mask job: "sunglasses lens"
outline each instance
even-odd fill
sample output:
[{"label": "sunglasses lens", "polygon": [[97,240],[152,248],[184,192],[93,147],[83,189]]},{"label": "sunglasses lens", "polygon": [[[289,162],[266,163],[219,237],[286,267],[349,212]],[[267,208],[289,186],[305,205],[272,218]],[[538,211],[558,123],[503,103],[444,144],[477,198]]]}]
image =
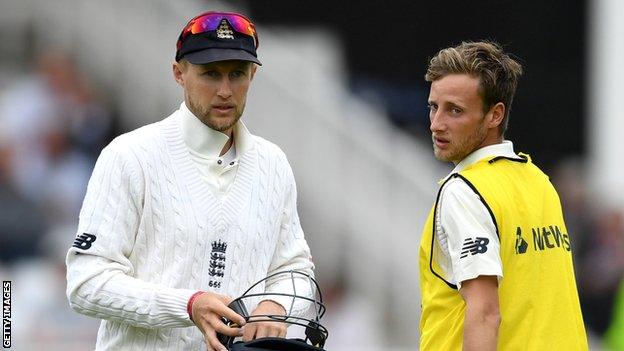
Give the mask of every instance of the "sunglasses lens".
[{"label": "sunglasses lens", "polygon": [[190,34],[196,34],[208,31],[215,30],[218,26],[220,22],[221,18],[214,15],[206,15],[195,19],[191,21],[185,30],[187,32]]},{"label": "sunglasses lens", "polygon": [[226,19],[235,31],[253,37],[255,42],[255,46],[258,47],[258,38],[255,27],[251,21],[244,17],[237,14],[223,13],[208,13],[191,20],[182,33],[182,39],[188,35],[202,33],[208,31],[212,31],[217,29],[223,19]]}]

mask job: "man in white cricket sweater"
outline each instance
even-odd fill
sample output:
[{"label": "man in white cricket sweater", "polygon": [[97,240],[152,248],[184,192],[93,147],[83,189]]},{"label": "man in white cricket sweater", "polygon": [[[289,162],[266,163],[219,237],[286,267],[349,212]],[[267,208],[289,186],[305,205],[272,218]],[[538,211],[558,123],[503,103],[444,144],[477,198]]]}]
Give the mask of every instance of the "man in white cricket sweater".
[{"label": "man in white cricket sweater", "polygon": [[[290,165],[279,147],[249,132],[240,119],[244,109],[249,86],[260,62],[257,58],[258,37],[252,22],[240,14],[208,12],[193,18],[184,28],[178,40],[173,72],[175,79],[184,90],[185,99],[178,110],[162,120],[118,137],[103,150],[93,171],[80,215],[77,236],[67,255],[67,294],[71,307],[78,312],[102,319],[96,343],[96,350],[201,350],[226,350],[217,339],[217,333],[241,337],[245,340],[268,336],[285,337],[286,324],[271,322],[248,323],[226,305],[253,283],[276,271],[297,270],[312,274],[313,265],[296,209],[296,186]],[[252,315],[284,315],[287,309],[301,309],[294,314],[304,313],[305,306],[292,306],[289,298],[278,297],[251,306]],[[266,283],[265,292],[292,293],[293,285],[291,280],[274,280]],[[220,318],[225,317],[243,327],[227,327]],[[307,282],[298,287],[300,296]]]}]

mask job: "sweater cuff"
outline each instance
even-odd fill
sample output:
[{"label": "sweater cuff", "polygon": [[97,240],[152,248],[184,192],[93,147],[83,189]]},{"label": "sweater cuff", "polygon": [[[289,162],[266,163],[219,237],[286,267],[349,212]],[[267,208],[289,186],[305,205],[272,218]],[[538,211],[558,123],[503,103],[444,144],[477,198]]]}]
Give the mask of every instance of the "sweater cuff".
[{"label": "sweater cuff", "polygon": [[191,326],[194,325],[187,312],[187,305],[191,296],[197,292],[197,290],[179,289],[169,289],[159,292],[157,299],[159,308],[163,313],[162,317],[165,324],[179,325],[182,324],[185,326]]}]

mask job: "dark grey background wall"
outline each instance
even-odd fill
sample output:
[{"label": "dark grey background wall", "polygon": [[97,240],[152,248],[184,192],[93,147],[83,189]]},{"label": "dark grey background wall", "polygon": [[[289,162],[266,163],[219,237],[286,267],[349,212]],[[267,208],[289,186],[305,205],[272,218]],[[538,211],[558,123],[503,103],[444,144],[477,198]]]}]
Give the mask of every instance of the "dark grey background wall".
[{"label": "dark grey background wall", "polygon": [[246,2],[255,21],[267,24],[309,25],[322,24],[335,30],[344,41],[352,89],[365,96],[376,96],[387,103],[392,121],[418,136],[426,137],[428,132],[426,101],[428,86],[423,78],[428,59],[440,49],[467,40],[491,39],[498,42],[515,55],[524,66],[525,74],[520,83],[513,108],[508,137],[516,143],[516,149],[533,155],[535,161],[547,170],[556,164],[557,160],[569,155],[582,155],[585,149],[584,131],[584,90],[586,27],[586,3],[582,0],[560,1],[406,1],[309,1],[274,0]]}]

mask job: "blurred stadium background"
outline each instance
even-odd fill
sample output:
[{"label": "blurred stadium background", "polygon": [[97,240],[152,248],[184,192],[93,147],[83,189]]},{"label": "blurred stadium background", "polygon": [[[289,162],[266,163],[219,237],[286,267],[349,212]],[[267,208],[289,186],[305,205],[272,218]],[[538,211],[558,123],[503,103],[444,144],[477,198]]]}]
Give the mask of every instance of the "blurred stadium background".
[{"label": "blurred stadium background", "polygon": [[101,148],[116,135],[167,116],[183,98],[170,73],[178,32],[190,17],[205,10],[234,10],[246,13],[257,23],[260,36],[259,54],[263,64],[252,86],[244,119],[253,132],[280,144],[290,158],[298,182],[300,213],[329,307],[325,323],[331,331],[327,350],[415,350],[418,341],[419,299],[417,254],[422,223],[434,199],[437,183],[451,168],[432,159],[426,104],[428,88],[423,79],[428,58],[441,48],[467,40],[494,39],[518,56],[525,69],[514,104],[508,138],[514,141],[517,150],[528,152],[550,176],[560,192],[572,241],[583,310],[593,350],[624,349],[615,339],[622,337],[624,301],[615,304],[624,274],[624,108],[624,40],[624,3],[618,0],[433,2],[399,1],[338,2],[277,0],[270,1],[132,0],[88,1],[0,0],[0,277],[13,282],[13,350],[85,350],[93,347],[99,321],[72,313],[65,299],[64,255],[74,238],[78,213],[90,172]]}]

